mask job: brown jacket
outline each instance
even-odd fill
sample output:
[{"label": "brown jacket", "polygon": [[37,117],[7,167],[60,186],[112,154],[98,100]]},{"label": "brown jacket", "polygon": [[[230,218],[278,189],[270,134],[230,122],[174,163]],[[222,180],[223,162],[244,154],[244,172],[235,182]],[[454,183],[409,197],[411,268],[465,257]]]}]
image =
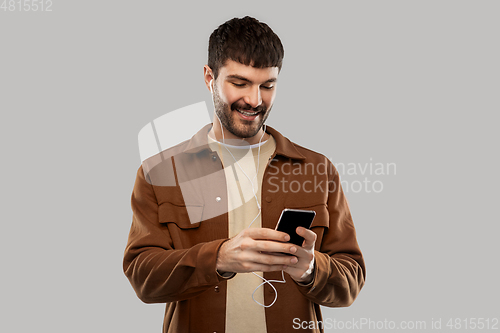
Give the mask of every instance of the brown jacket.
[{"label": "brown jacket", "polygon": [[[132,197],[133,219],[123,263],[124,271],[138,296],[144,303],[167,303],[164,321],[164,332],[225,332],[226,281],[215,272],[218,248],[228,237],[228,222],[226,184],[221,162],[217,153],[211,151],[207,144],[207,136],[212,124],[208,124],[189,140],[171,148],[145,161],[138,171]],[[266,131],[276,139],[276,150],[267,167],[262,182],[262,227],[274,229],[283,208],[297,208],[314,210],[316,215],[311,229],[317,234],[314,279],[312,285],[300,286],[285,273],[286,284],[275,284],[279,297],[272,307],[265,309],[268,333],[281,332],[313,332],[324,331],[312,329],[300,330],[294,329],[294,321],[322,321],[320,305],[331,307],[349,306],[357,296],[364,283],[366,273],[363,258],[357,242],[354,227],[348,205],[340,185],[340,179],[332,163],[324,156],[291,142],[268,125]],[[270,304],[275,297],[271,287],[264,285],[265,304]],[[281,272],[264,273],[266,279],[281,279]]]}]

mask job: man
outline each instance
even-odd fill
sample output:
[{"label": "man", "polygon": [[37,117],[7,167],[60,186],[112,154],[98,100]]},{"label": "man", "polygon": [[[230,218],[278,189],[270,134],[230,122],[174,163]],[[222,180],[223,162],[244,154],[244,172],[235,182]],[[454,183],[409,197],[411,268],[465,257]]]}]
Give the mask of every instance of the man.
[{"label": "man", "polygon": [[[204,127],[190,139],[145,161],[139,170],[132,196],[133,220],[124,259],[124,271],[140,299],[147,303],[167,303],[163,332],[295,332],[298,324],[303,331],[322,332],[320,305],[334,307],[349,306],[357,296],[364,283],[366,273],[363,258],[356,240],[354,225],[334,165],[324,156],[291,142],[274,129],[264,124],[274,103],[284,52],[278,36],[265,24],[249,17],[227,21],[210,35],[208,63],[204,68],[205,83],[212,94],[214,105],[214,122]],[[288,243],[289,235],[274,229],[284,208],[313,210],[316,214],[310,230],[300,227],[295,231],[305,239],[301,247]]]}]

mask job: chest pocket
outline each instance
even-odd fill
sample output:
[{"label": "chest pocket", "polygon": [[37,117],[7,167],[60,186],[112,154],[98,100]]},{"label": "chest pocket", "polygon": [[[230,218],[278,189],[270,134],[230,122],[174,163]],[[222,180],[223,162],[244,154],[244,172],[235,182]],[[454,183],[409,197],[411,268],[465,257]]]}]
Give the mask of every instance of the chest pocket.
[{"label": "chest pocket", "polygon": [[305,210],[312,210],[316,212],[315,216],[310,229],[317,234],[317,239],[315,245],[316,250],[320,251],[323,238],[324,234],[328,232],[329,226],[329,213],[326,204],[318,204],[310,206],[308,205],[306,206],[302,205],[298,206],[288,206],[285,208],[289,208]]},{"label": "chest pocket", "polygon": [[166,223],[172,223],[181,229],[191,229],[198,228],[200,225],[202,217],[204,207],[201,205],[195,205],[183,206],[175,205],[169,202],[165,202],[159,206],[159,210],[158,212],[159,218],[159,222],[163,224]]},{"label": "chest pocket", "polygon": [[316,214],[311,226],[311,230],[312,229],[316,227],[321,227],[328,228],[329,226],[329,216],[326,204],[319,204],[311,207],[292,207],[295,209],[312,210],[316,212]]},{"label": "chest pocket", "polygon": [[159,206],[159,221],[165,233],[169,235],[174,249],[187,249],[201,242],[206,241],[203,230],[203,227],[200,227],[203,210],[204,206],[180,205],[175,205],[166,201]]}]

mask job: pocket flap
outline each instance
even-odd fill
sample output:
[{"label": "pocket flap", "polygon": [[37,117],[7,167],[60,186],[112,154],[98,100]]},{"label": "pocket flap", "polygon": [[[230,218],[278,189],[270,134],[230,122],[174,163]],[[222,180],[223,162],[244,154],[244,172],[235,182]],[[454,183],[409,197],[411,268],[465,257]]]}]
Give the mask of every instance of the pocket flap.
[{"label": "pocket flap", "polygon": [[[294,209],[308,210],[312,210],[316,212],[316,214],[312,223],[311,228],[316,227],[323,227],[328,228],[329,226],[329,213],[326,204],[316,204],[318,205],[303,207],[304,206],[298,207],[293,207],[293,210]],[[286,208],[292,208],[291,206]]]},{"label": "pocket flap", "polygon": [[326,205],[325,204],[321,204],[310,208],[309,209],[316,211],[316,215],[311,226],[311,228],[318,226],[318,227],[322,227],[329,228],[329,213]]},{"label": "pocket flap", "polygon": [[182,229],[188,229],[200,227],[199,226],[202,219],[203,209],[203,205],[194,205],[182,206],[174,205],[168,202],[165,202],[159,206],[158,214],[160,223],[174,223]]}]

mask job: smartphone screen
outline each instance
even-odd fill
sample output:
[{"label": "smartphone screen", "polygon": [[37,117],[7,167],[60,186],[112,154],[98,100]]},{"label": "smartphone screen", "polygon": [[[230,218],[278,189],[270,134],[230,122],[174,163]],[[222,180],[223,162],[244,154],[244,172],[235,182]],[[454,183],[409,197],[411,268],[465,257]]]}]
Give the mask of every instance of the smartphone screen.
[{"label": "smartphone screen", "polygon": [[304,238],[300,236],[296,233],[296,228],[300,226],[309,229],[312,223],[315,216],[316,212],[311,210],[284,209],[281,214],[280,218],[276,227],[276,230],[284,232],[290,235],[290,240],[289,242],[299,246],[302,246]]}]

